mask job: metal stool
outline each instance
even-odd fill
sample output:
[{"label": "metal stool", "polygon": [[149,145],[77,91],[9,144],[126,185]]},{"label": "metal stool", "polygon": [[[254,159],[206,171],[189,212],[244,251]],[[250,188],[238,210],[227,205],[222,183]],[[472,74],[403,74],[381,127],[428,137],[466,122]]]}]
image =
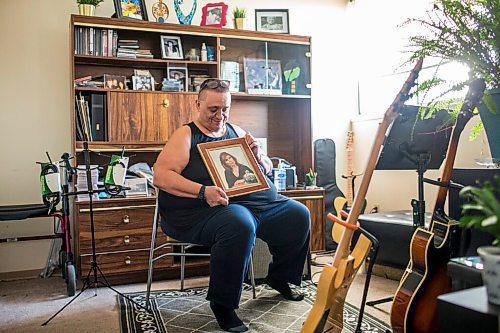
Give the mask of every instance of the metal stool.
[{"label": "metal stool", "polygon": [[[157,194],[155,206],[154,219],[152,229],[150,252],[148,268],[147,288],[146,299],[146,308],[149,309],[150,305],[150,301],[151,285],[152,281],[154,264],[156,261],[165,257],[181,257],[180,274],[180,283],[181,281],[180,291],[184,290],[185,266],[185,257],[209,257],[210,253],[192,253],[186,252],[189,248],[202,246],[198,244],[181,242],[173,240],[164,243],[157,246],[156,243],[159,215],[158,208],[158,196]],[[249,270],[253,297],[255,300],[256,296],[255,283],[253,267],[253,252],[250,257]],[[170,252],[161,254],[155,257],[155,252],[169,246],[180,246],[180,252]]]}]

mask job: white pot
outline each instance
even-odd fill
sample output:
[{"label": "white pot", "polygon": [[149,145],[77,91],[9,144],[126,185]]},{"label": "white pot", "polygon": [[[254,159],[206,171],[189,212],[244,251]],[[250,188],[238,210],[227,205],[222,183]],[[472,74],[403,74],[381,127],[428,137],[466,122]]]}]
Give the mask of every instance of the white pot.
[{"label": "white pot", "polygon": [[483,246],[476,249],[481,258],[483,263],[484,268],[482,273],[483,281],[486,286],[488,297],[488,301],[493,304],[500,305],[500,248],[495,246]]}]

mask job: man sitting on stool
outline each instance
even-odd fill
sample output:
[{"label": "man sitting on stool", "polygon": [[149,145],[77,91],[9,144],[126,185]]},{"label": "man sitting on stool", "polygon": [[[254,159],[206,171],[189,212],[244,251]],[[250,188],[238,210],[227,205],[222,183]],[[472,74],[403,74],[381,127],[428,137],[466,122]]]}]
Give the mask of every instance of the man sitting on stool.
[{"label": "man sitting on stool", "polygon": [[256,236],[266,242],[273,257],[266,279],[267,284],[278,291],[288,300],[299,301],[304,297],[290,290],[288,283],[300,285],[304,264],[308,251],[310,232],[310,213],[304,205],[278,194],[273,183],[266,177],[270,189],[229,199],[223,189],[214,186],[196,144],[240,137],[245,138],[265,175],[271,171],[272,163],[259,146],[252,135],[233,124],[228,123],[231,101],[228,80],[207,79],[201,84],[197,103],[198,117],[194,122],[184,125],[175,131],[158,157],[154,171],[154,184],[160,189],[159,204],[162,231],[179,241],[200,244],[211,248],[210,267],[210,280],[207,299],[220,327],[228,332],[243,332],[249,330],[235,312],[239,305],[245,273]]}]

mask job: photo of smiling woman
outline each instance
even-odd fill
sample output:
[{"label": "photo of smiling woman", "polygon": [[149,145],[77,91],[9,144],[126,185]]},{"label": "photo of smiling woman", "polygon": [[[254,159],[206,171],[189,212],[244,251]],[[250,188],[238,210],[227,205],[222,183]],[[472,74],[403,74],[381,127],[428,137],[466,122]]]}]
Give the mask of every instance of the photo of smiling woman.
[{"label": "photo of smiling woman", "polygon": [[246,184],[250,184],[257,183],[257,179],[253,171],[249,167],[238,162],[236,157],[226,152],[221,152],[219,156],[220,161],[225,170],[225,178],[229,189],[230,188],[240,186]]}]

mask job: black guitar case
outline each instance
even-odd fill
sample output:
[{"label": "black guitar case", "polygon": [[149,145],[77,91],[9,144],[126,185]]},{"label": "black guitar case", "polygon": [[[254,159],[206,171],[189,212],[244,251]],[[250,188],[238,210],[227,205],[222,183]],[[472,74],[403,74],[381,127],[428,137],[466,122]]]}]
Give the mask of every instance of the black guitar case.
[{"label": "black guitar case", "polygon": [[337,216],[333,203],[334,198],[339,197],[345,197],[341,190],[337,187],[336,180],[336,166],[335,162],[336,158],[336,149],[334,141],[330,139],[318,139],[314,141],[314,168],[317,173],[317,186],[325,188],[325,214],[326,245],[326,250],[334,250],[337,245],[333,242],[331,233],[333,222],[326,217],[327,213],[330,212]]}]

